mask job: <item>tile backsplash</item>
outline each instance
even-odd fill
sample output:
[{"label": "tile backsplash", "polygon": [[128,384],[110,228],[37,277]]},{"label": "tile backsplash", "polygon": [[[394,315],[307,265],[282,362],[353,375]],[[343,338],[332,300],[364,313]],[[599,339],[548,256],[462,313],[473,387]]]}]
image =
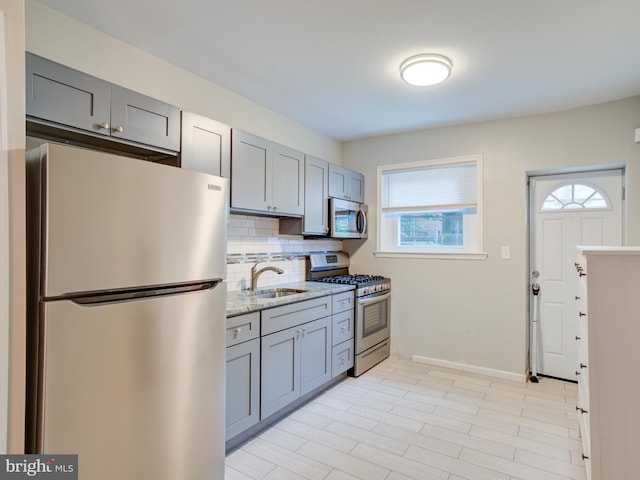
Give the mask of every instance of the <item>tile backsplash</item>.
[{"label": "tile backsplash", "polygon": [[285,272],[281,275],[268,271],[261,275],[258,282],[258,287],[266,287],[305,280],[306,270],[305,256],[312,252],[342,251],[342,241],[333,239],[316,239],[308,240],[296,235],[280,235],[279,230],[279,219],[276,218],[229,214],[227,238],[227,276],[228,290],[242,290],[250,287],[252,265],[259,261],[263,262],[260,267],[271,265],[278,267]]}]

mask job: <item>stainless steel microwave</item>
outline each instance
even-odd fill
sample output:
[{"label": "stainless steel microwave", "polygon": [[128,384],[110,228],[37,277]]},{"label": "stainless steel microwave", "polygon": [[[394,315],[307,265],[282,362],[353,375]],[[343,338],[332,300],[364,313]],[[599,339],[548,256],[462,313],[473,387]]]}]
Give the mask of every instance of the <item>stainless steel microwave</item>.
[{"label": "stainless steel microwave", "polygon": [[330,198],[329,206],[330,220],[330,236],[333,238],[354,238],[358,239],[367,238],[367,207],[366,205],[335,198]]}]

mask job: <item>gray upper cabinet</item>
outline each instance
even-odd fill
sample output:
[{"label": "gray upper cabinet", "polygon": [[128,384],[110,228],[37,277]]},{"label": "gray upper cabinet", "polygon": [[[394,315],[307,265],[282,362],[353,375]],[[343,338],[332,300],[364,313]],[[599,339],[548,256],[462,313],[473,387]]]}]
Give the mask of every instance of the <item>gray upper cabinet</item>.
[{"label": "gray upper cabinet", "polygon": [[111,91],[111,136],[117,138],[154,146],[173,151],[178,151],[180,147],[180,110],[176,107],[141,94],[112,84]]},{"label": "gray upper cabinet", "polygon": [[273,209],[278,213],[284,213],[296,215],[304,215],[304,155],[300,152],[282,145],[274,144],[273,160],[272,193],[272,201]]},{"label": "gray upper cabinet", "polygon": [[232,133],[231,181],[231,206],[232,210],[288,216],[301,216],[304,212],[304,155],[300,152],[248,133],[233,128]]},{"label": "gray upper cabinet", "polygon": [[329,164],[329,197],[340,198],[359,203],[364,203],[364,178],[363,174],[349,170],[334,164]]},{"label": "gray upper cabinet", "polygon": [[50,121],[92,132],[101,135],[109,136],[110,132],[111,90],[111,84],[107,82],[32,54],[26,53],[26,112],[27,116]]},{"label": "gray upper cabinet", "polygon": [[329,162],[307,155],[305,158],[305,195],[303,229],[303,234],[310,235],[325,235],[329,232],[328,219]]},{"label": "gray upper cabinet", "polygon": [[230,174],[231,130],[229,126],[197,114],[182,111],[181,140],[181,167],[187,169],[229,178]]},{"label": "gray upper cabinet", "polygon": [[326,236],[329,231],[328,218],[329,162],[307,155],[305,157],[304,180],[304,214],[303,218],[281,218],[279,224],[281,234],[316,236]]},{"label": "gray upper cabinet", "polygon": [[26,114],[29,121],[63,128],[97,137],[107,138],[123,143],[139,144],[171,152],[177,152],[180,147],[180,110],[176,107],[127,89],[118,86],[27,52],[26,59]]}]

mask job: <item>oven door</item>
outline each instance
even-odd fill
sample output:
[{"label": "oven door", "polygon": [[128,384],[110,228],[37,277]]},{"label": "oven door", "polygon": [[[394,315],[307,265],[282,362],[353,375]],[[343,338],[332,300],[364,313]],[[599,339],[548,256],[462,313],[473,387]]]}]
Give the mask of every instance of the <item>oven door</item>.
[{"label": "oven door", "polygon": [[355,353],[359,354],[390,337],[390,301],[391,295],[389,291],[385,293],[363,297],[357,299],[355,338]]}]

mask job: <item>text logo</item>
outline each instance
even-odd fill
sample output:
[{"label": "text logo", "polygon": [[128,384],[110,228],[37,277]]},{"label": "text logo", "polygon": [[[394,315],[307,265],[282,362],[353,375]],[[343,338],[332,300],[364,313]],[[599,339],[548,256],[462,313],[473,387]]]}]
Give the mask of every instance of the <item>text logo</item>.
[{"label": "text logo", "polygon": [[44,479],[51,480],[78,480],[78,455],[0,455],[0,480]]}]

